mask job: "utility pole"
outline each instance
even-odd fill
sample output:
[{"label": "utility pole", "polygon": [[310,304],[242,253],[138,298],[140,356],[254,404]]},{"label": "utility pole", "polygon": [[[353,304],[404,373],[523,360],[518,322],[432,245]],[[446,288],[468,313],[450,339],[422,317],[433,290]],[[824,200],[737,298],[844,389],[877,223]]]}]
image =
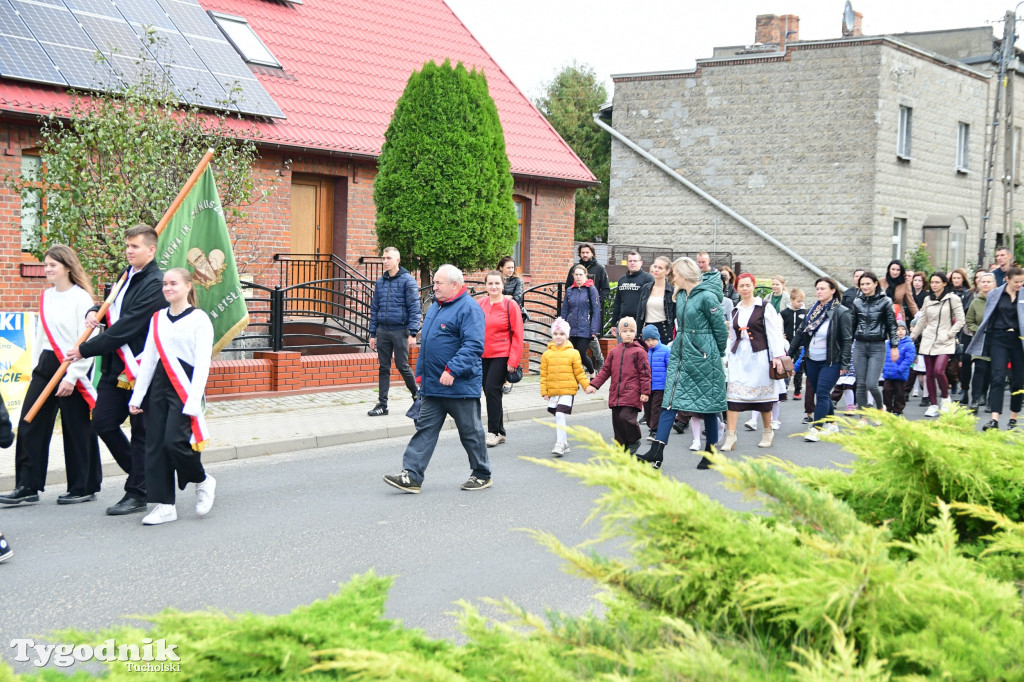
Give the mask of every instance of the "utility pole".
[{"label": "utility pole", "polygon": [[[978,267],[983,267],[987,262],[986,236],[991,216],[991,193],[994,174],[997,132],[1000,124],[1001,104],[1003,90],[1006,85],[1007,73],[1007,67],[1013,52],[1012,40],[1014,31],[1015,19],[1015,12],[1006,12],[1004,26],[1004,32],[999,62],[998,77],[993,110],[992,133],[989,139],[988,159],[986,164],[984,184],[982,214],[982,221],[980,233],[978,257]],[[1005,169],[1007,162],[1004,155],[1004,184],[1006,175]],[[1006,126],[1010,128],[1009,134],[1012,141],[1012,126]]]},{"label": "utility pole", "polygon": [[1015,224],[1013,210],[1014,188],[1016,170],[1015,166],[1016,156],[1014,117],[1014,88],[1016,73],[1016,62],[1014,50],[1016,17],[1014,12],[1007,12],[1004,34],[1008,33],[1007,41],[1010,49],[1004,51],[1006,61],[1005,76],[1006,97],[1004,107],[1004,168],[1003,237],[1012,259],[1014,252]]}]

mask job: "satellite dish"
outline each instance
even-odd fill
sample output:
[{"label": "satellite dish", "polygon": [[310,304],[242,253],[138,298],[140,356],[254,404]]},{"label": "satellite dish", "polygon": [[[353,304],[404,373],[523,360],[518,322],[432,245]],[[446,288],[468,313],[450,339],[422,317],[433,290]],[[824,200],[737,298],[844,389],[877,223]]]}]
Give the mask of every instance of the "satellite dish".
[{"label": "satellite dish", "polygon": [[845,4],[843,18],[843,23],[844,33],[851,34],[854,28],[855,16],[850,0],[847,0]]}]

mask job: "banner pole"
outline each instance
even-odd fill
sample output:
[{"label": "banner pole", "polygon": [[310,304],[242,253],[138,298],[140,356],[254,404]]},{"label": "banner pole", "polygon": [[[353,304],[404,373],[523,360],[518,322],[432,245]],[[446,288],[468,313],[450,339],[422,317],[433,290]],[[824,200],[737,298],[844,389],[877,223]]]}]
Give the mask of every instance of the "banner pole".
[{"label": "banner pole", "polygon": [[[155,228],[158,235],[162,232],[209,164],[214,154],[214,148],[208,148],[198,165],[189,177]],[[23,418],[26,422],[31,423],[65,374],[72,361],[65,359],[46,386],[29,411]],[[127,277],[127,271],[121,275],[110,294],[96,313],[97,319],[103,319],[109,307],[116,298]],[[92,329],[87,329],[74,345],[78,346],[88,340],[92,333]]]}]

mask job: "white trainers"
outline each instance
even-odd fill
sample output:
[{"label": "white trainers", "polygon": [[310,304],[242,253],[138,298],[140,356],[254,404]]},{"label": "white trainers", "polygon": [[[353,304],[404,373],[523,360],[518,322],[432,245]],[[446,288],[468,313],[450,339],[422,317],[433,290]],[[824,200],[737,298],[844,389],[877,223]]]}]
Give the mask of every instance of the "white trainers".
[{"label": "white trainers", "polygon": [[485,442],[487,447],[495,447],[498,443],[498,434],[487,432],[485,438]]},{"label": "white trainers", "polygon": [[834,422],[830,422],[825,424],[823,428],[824,431],[832,433],[839,433],[840,429],[838,424]]},{"label": "white trainers", "polygon": [[943,398],[940,400],[940,404],[939,408],[941,412],[949,412],[953,405],[953,401],[949,398]]},{"label": "white trainers", "polygon": [[216,481],[211,475],[207,473],[205,480],[196,484],[196,504],[195,509],[197,516],[201,517],[207,515],[213,507],[215,497]]},{"label": "white trainers", "polygon": [[819,432],[816,428],[812,428],[804,435],[804,440],[807,442],[820,442],[820,436]]},{"label": "white trainers", "polygon": [[551,452],[551,453],[557,457],[561,457],[568,453],[570,449],[567,442],[556,442],[556,443]]},{"label": "white trainers", "polygon": [[777,420],[771,420],[770,422],[770,426],[773,431],[778,431],[781,427],[781,421]]},{"label": "white trainers", "polygon": [[699,440],[695,441],[693,441],[689,447],[690,452],[691,451],[698,451],[701,449],[701,445]]},{"label": "white trainers", "polygon": [[142,519],[142,525],[157,525],[178,520],[177,519],[176,507],[172,504],[156,504],[153,510]]},{"label": "white trainers", "polygon": [[911,394],[911,397],[914,398],[919,397],[920,393],[918,389],[914,388]]},{"label": "white trainers", "polygon": [[939,414],[939,407],[936,405],[930,405],[924,414],[925,417],[937,417]]},{"label": "white trainers", "polygon": [[757,420],[756,416],[751,418],[747,421],[742,424],[747,430],[752,431],[757,431]]}]

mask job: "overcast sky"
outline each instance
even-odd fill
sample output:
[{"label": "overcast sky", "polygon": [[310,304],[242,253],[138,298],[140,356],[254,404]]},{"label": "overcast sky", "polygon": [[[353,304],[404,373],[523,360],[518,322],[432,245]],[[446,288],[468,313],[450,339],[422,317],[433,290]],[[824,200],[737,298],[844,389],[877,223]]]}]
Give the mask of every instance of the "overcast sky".
[{"label": "overcast sky", "polygon": [[[845,0],[719,0],[705,3],[689,0],[518,0],[509,3],[495,0],[445,0],[451,8],[525,94],[534,100],[562,67],[573,62],[590,65],[605,82],[611,98],[611,74],[693,68],[696,59],[711,56],[713,47],[753,43],[757,14],[794,14],[800,18],[799,36],[803,41],[840,37]],[[1015,0],[850,0],[854,9],[863,14],[863,31],[867,35],[992,25],[997,37],[1002,35],[1004,14],[1016,6]],[[1024,28],[1019,22],[1018,33]]]}]

